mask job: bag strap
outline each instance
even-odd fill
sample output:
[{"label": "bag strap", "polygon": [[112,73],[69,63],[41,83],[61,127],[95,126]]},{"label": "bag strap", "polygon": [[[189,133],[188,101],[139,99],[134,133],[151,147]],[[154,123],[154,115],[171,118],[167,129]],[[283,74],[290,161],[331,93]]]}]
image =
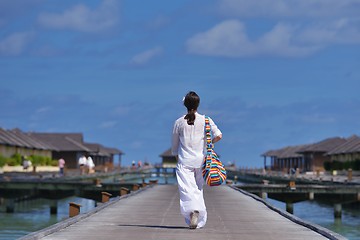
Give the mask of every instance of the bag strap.
[{"label": "bag strap", "polygon": [[206,144],[207,150],[208,152],[212,150],[214,147],[212,141],[211,127],[209,117],[207,116],[205,116],[205,126],[206,140]]}]

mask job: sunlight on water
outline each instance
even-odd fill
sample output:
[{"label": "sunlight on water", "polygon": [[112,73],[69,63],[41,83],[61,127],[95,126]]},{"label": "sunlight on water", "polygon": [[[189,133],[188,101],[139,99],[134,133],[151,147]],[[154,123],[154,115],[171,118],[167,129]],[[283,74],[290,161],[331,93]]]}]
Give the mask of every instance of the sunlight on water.
[{"label": "sunlight on water", "polygon": [[[334,211],[333,206],[329,204],[321,203],[314,201],[304,201],[294,204],[294,215],[308,222],[314,223],[338,233],[345,237],[349,239],[360,239],[360,204],[356,203],[343,205],[342,218],[338,220],[334,219]],[[278,208],[284,210],[286,209],[286,204],[272,199],[266,199],[269,203]]]},{"label": "sunlight on water", "polygon": [[58,201],[58,214],[50,215],[50,200],[42,199],[36,199],[15,203],[15,213],[6,213],[4,205],[0,206],[0,238],[5,240],[16,239],[30,233],[47,227],[67,218],[69,213],[68,210],[70,202],[75,202],[82,205],[81,209],[81,213],[86,213],[95,207],[95,201],[76,197],[69,197]]}]

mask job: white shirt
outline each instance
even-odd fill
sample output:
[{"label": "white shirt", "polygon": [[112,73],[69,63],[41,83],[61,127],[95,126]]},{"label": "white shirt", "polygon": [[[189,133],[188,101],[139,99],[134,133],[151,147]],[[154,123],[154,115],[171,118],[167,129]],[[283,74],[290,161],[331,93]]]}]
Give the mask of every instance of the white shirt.
[{"label": "white shirt", "polygon": [[[201,115],[196,112],[195,115],[196,116],[195,120],[194,125],[188,125],[186,119],[184,119],[185,115],[181,117],[176,120],[173,128],[172,139],[172,146],[171,150],[173,155],[178,155],[179,163],[189,167],[200,168],[203,162],[206,153],[205,136],[205,116]],[[222,134],[211,118],[209,120],[211,126],[212,138],[216,137]]]},{"label": "white shirt", "polygon": [[83,156],[79,158],[78,164],[81,165],[86,165],[86,163],[87,161],[85,156]]},{"label": "white shirt", "polygon": [[92,158],[89,156],[86,161],[86,165],[90,168],[96,167],[95,166],[95,165]]}]

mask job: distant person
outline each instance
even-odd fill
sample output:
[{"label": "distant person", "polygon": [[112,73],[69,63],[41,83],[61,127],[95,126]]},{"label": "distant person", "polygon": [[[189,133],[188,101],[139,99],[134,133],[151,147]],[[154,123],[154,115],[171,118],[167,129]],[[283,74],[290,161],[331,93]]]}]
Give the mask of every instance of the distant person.
[{"label": "distant person", "polygon": [[94,171],[95,165],[92,158],[90,157],[92,156],[88,156],[86,160],[86,165],[88,170],[88,174],[89,172],[90,174],[96,172]]},{"label": "distant person", "polygon": [[60,176],[64,176],[64,174],[65,160],[62,158],[61,157],[58,161],[59,172]]},{"label": "distant person", "polygon": [[133,160],[132,162],[131,169],[136,169],[135,161]]},{"label": "distant person", "polygon": [[86,159],[85,155],[83,155],[79,158],[78,163],[80,171],[80,175],[83,175],[85,172],[86,165],[87,161],[87,157]]},{"label": "distant person", "polygon": [[138,168],[141,168],[142,166],[142,161],[140,159],[138,162]]},{"label": "distant person", "polygon": [[28,168],[32,166],[32,162],[25,156],[24,158],[23,156],[23,168],[26,172],[28,169]]},{"label": "distant person", "polygon": [[[200,98],[196,93],[191,91],[184,97],[184,104],[187,109],[187,114],[177,119],[174,124],[172,135],[172,154],[176,156],[177,160],[177,165],[176,172],[179,192],[180,194],[180,209],[183,216],[190,229],[202,228],[206,224],[207,218],[207,213],[203,193],[204,180],[202,174],[202,164],[206,155],[205,134],[205,116],[198,113],[197,110],[200,102]],[[222,134],[211,118],[210,121],[213,139],[213,144],[222,138]]]}]

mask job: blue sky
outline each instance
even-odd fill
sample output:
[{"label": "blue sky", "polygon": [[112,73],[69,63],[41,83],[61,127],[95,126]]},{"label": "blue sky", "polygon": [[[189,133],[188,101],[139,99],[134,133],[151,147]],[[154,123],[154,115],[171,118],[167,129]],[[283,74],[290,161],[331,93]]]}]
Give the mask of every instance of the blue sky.
[{"label": "blue sky", "polygon": [[211,116],[223,132],[223,140],[215,145],[224,162],[233,161],[239,166],[259,167],[263,165],[262,152],[295,144],[311,143],[335,136],[348,137],[353,134],[360,134],[360,80],[360,2],[356,0],[220,0],[216,1],[202,0],[193,1],[163,0],[142,1],[136,0],[0,0],[0,127],[7,129],[18,128],[24,131],[51,132],[82,132],[86,142],[97,142],[110,147],[116,147],[126,153],[123,157],[125,165],[137,160],[161,162],[159,155],[170,147],[170,136],[174,120],[186,112],[181,99],[190,90],[196,91],[201,97],[199,112]]}]

